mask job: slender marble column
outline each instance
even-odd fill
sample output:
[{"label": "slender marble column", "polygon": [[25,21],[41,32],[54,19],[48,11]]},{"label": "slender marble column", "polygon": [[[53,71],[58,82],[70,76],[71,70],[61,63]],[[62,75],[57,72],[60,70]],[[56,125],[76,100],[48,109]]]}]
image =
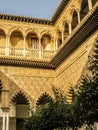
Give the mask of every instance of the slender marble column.
[{"label": "slender marble column", "polygon": [[6,130],[9,130],[9,112],[6,112]]},{"label": "slender marble column", "polygon": [[80,12],[79,11],[77,12],[78,18],[78,25],[80,22]]},{"label": "slender marble column", "polygon": [[3,117],[2,124],[2,130],[6,130],[5,127],[6,129],[5,125],[6,127],[6,114],[3,110],[3,115],[2,119]]},{"label": "slender marble column", "polygon": [[7,42],[9,43],[7,44],[9,49],[10,45],[10,35],[6,36],[8,37],[8,41]]},{"label": "slender marble column", "polygon": [[62,31],[62,44],[64,41],[64,31]]},{"label": "slender marble column", "polygon": [[98,130],[98,123],[96,123],[96,130]]},{"label": "slender marble column", "polygon": [[92,0],[88,0],[89,12],[92,8]]},{"label": "slender marble column", "polygon": [[55,39],[55,50],[59,49],[58,48],[58,39]]},{"label": "slender marble column", "polygon": [[39,38],[39,58],[41,58],[41,38]]},{"label": "slender marble column", "polygon": [[25,51],[26,47],[26,37],[24,35],[24,46],[23,55],[25,58],[26,54],[26,49]]},{"label": "slender marble column", "polygon": [[2,116],[3,114],[2,121],[2,130],[9,130],[9,108],[5,107],[3,108],[2,109],[2,114],[3,112]]},{"label": "slender marble column", "polygon": [[9,55],[9,48],[10,50],[9,46],[10,40],[10,35],[8,34],[6,34],[6,42],[5,55],[9,56],[7,55]]},{"label": "slender marble column", "polygon": [[68,23],[69,27],[69,33],[70,35],[72,31],[71,22]]}]

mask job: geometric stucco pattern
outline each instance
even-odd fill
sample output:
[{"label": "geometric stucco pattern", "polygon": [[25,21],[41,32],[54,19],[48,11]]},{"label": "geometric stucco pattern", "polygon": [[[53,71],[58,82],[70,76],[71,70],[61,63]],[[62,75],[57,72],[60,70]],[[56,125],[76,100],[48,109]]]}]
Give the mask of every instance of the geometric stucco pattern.
[{"label": "geometric stucco pattern", "polygon": [[68,93],[68,89],[69,90],[68,88],[71,86],[74,87],[80,79],[82,75],[82,73],[84,73],[86,65],[88,61],[88,57],[91,52],[93,46],[95,42],[96,36],[97,38],[97,33],[93,34],[95,35],[91,35],[93,36],[91,37],[79,48],[64,62],[63,63],[57,70],[56,73],[56,86],[61,88],[61,86],[63,90],[67,93]]},{"label": "geometric stucco pattern", "polygon": [[48,92],[50,95],[52,93],[51,90],[52,92],[51,88],[52,86],[51,85],[53,81],[52,80],[54,79],[50,78],[44,78],[38,77],[40,78],[36,77],[24,76],[11,76],[11,80],[12,78],[15,84],[16,83],[19,88],[29,95],[31,98],[32,96],[32,101],[34,101],[34,103],[43,92]]},{"label": "geometric stucco pattern", "polygon": [[[48,94],[52,95],[52,91],[51,87],[53,86],[54,82],[54,78],[52,77],[45,76],[45,73],[43,77],[39,76],[40,75],[34,76],[33,77],[31,73],[31,76],[27,74],[26,75],[26,71],[24,72],[25,74],[25,76],[23,75],[23,71],[18,72],[20,73],[19,74],[14,75],[10,73],[9,75],[8,73],[10,71],[8,67],[7,68],[5,66],[4,69],[6,68],[7,71],[7,73],[4,74],[4,73],[2,74],[7,76],[5,77],[8,77],[9,81],[9,86],[10,102],[14,96],[19,92],[21,91],[22,92],[25,94],[30,103],[30,107],[33,107],[34,106],[36,101],[41,94],[45,92],[50,93]],[[16,68],[13,67],[13,72],[15,72]],[[21,73],[19,72],[22,72],[22,75]],[[20,69],[22,70],[22,68]],[[3,68],[2,69],[3,71]]]}]

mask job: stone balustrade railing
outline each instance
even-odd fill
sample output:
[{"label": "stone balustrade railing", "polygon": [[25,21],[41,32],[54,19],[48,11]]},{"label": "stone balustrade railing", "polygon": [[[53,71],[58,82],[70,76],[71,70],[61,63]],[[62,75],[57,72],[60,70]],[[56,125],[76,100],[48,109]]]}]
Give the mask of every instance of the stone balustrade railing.
[{"label": "stone balustrade railing", "polygon": [[5,56],[9,57],[7,56],[11,57],[9,56],[14,57],[22,57],[34,59],[34,58],[37,59],[35,58],[39,59],[42,59],[51,60],[54,55],[55,55],[56,51],[43,50],[35,49],[28,49],[14,48],[10,48],[0,47],[0,56],[4,56],[7,57]]}]

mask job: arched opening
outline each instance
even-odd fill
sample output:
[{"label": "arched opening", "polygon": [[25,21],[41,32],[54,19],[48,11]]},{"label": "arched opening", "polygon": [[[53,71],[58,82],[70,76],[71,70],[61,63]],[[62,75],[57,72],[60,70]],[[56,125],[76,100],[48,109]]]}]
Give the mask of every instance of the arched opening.
[{"label": "arched opening", "polygon": [[0,31],[0,54],[3,55],[5,54],[4,50],[6,46],[6,37],[5,33],[1,28]]},{"label": "arched opening", "polygon": [[64,40],[68,37],[69,33],[69,27],[67,22],[65,22],[64,27]]},{"label": "arched opening", "polygon": [[29,32],[31,33],[28,33],[26,38],[27,46],[26,47],[30,49],[39,49],[39,40],[37,34],[33,32]]},{"label": "arched opening", "polygon": [[42,50],[50,51],[51,49],[51,44],[52,40],[50,34],[44,34],[42,37],[41,42],[42,46]]},{"label": "arched opening", "polygon": [[78,19],[77,12],[74,10],[72,14],[73,15],[72,18],[72,30],[74,30],[74,29],[78,24]]},{"label": "arched opening", "polygon": [[24,46],[24,40],[23,36],[21,32],[16,30],[17,31],[13,31],[10,37],[10,55],[18,56],[22,56],[23,55],[22,50]]},{"label": "arched opening", "polygon": [[4,31],[0,29],[0,47],[5,47],[6,45],[6,36]]},{"label": "arched opening", "polygon": [[92,0],[92,6],[94,6],[98,0]]},{"label": "arched opening", "polygon": [[16,31],[12,32],[10,39],[10,44],[11,42],[10,47],[17,48],[22,48],[23,50],[24,45],[24,41],[23,43],[24,39],[22,33],[19,31]]},{"label": "arched opening", "polygon": [[88,4],[88,0],[82,0],[81,5],[80,18],[81,20],[85,17],[89,10]]},{"label": "arched opening", "polygon": [[62,34],[60,30],[57,30],[58,39],[57,42],[57,48],[59,48],[61,46],[62,42]]},{"label": "arched opening", "polygon": [[[30,111],[29,102],[23,93],[19,92],[12,100],[12,102],[14,105],[14,111],[16,112],[12,112],[16,114],[15,117],[16,115],[16,129],[14,128],[16,130],[25,130],[24,125],[24,119],[28,118],[30,116],[29,109]],[[13,129],[11,125],[10,128],[11,129]],[[11,120],[12,123],[14,120]]]},{"label": "arched opening", "polygon": [[29,57],[34,57],[32,58],[36,57],[34,58],[39,57],[39,40],[37,34],[34,32],[29,32],[26,37],[26,44],[27,42],[26,46],[27,50],[28,50],[26,55]]}]

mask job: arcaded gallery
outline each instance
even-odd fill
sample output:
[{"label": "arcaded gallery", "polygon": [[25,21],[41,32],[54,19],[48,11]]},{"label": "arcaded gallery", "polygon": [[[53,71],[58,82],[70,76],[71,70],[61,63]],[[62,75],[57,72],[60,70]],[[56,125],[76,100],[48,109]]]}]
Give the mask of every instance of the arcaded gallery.
[{"label": "arcaded gallery", "polygon": [[53,15],[51,19],[43,19],[35,18],[24,16],[20,16],[0,13],[0,90],[2,87],[2,91],[0,93],[0,130],[24,130],[23,119],[30,116],[30,109],[34,109],[36,105],[35,104],[38,98],[42,93],[47,92],[51,95],[53,94],[51,87],[54,85],[58,88],[61,88],[67,95],[69,88],[70,84],[74,87],[78,82],[84,72],[85,74],[88,57],[91,52],[96,39],[98,39],[98,0],[61,0],[59,5]]}]

